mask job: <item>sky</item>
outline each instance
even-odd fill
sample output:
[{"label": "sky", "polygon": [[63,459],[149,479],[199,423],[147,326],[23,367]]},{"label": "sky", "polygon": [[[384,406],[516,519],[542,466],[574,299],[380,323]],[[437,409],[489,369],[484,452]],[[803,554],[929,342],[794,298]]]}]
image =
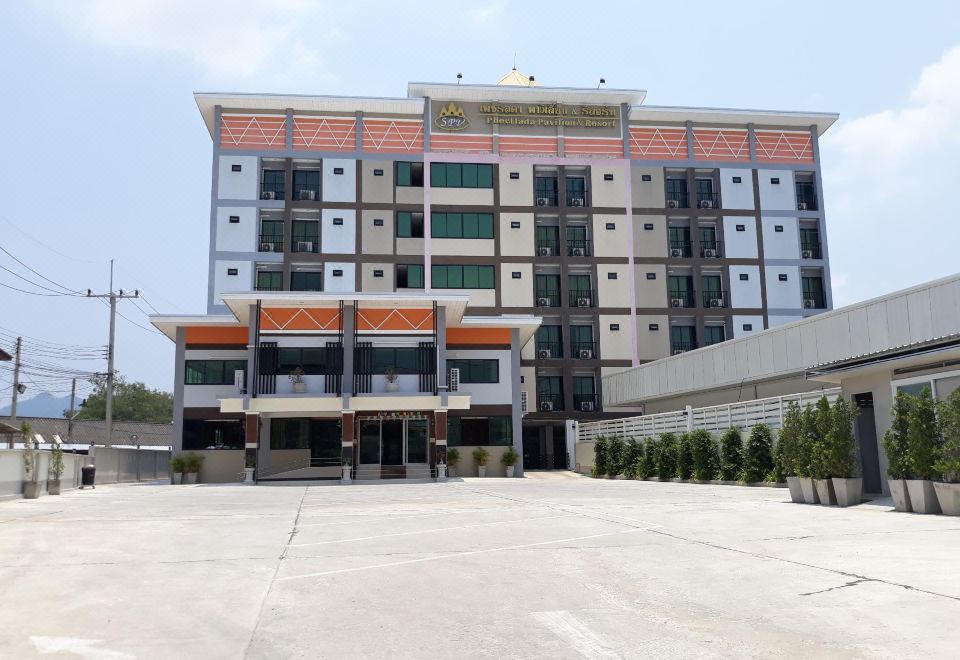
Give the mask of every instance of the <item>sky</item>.
[{"label": "sky", "polygon": [[[820,140],[835,307],[842,306],[956,272],[958,159],[950,155],[960,144],[960,2],[822,2],[631,2],[577,3],[561,1],[387,2],[144,0],[51,0],[5,3],[0,29],[0,77],[4,98],[0,108],[0,268],[0,347],[10,351],[14,336],[26,336],[24,354],[36,366],[25,397],[41,391],[68,393],[71,376],[106,369],[100,353],[108,334],[108,308],[100,301],[62,292],[109,291],[109,260],[115,259],[114,288],[141,289],[143,299],[118,303],[116,367],[125,377],[172,391],[173,344],[150,328],[146,314],[205,312],[210,198],[211,142],[192,98],[193,91],[405,96],[407,81],[455,82],[458,71],[466,83],[494,83],[515,64],[543,85],[594,87],[602,76],[612,88],[646,89],[648,104],[839,112],[840,120]],[[0,401],[9,400],[11,373],[0,364]]]}]

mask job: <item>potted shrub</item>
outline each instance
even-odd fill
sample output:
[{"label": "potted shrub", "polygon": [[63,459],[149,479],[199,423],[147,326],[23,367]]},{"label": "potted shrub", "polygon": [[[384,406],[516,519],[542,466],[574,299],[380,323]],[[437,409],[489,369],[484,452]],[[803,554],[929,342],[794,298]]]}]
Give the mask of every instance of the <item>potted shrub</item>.
[{"label": "potted shrub", "polygon": [[939,459],[939,425],[936,413],[936,404],[932,397],[930,389],[925,387],[909,409],[908,418],[907,450],[910,476],[906,481],[913,512],[924,514],[933,514],[941,512],[933,484],[936,474],[935,465]]},{"label": "potted shrub", "polygon": [[654,472],[652,460],[653,456],[652,449],[652,438],[646,438],[644,441],[636,443],[638,448],[635,472],[635,477],[641,480],[645,480],[650,478]]},{"label": "potted shrub", "polygon": [[690,435],[692,466],[692,474],[695,481],[702,483],[707,483],[715,478],[720,462],[717,444],[710,432],[704,429],[694,430]]},{"label": "potted shrub", "polygon": [[342,463],[342,473],[341,484],[350,484],[352,480],[351,475],[352,459],[349,457],[344,457]]},{"label": "potted shrub", "polygon": [[64,472],[63,451],[60,442],[54,441],[50,454],[50,463],[48,469],[47,492],[51,495],[61,495],[61,478]]},{"label": "potted shrub", "polygon": [[934,467],[942,476],[942,482],[935,482],[934,486],[939,505],[944,514],[954,516],[960,516],[960,389],[955,389],[942,404],[940,414],[943,442],[940,453],[940,457]]},{"label": "potted shrub", "polygon": [[611,478],[615,478],[624,472],[625,453],[627,448],[623,437],[618,435],[613,437],[609,442],[608,447],[608,459],[607,476]]},{"label": "potted shrub", "polygon": [[184,457],[184,483],[189,484],[196,484],[198,481],[198,475],[203,461],[203,457],[190,451]]},{"label": "potted shrub", "polygon": [[676,458],[677,471],[675,476],[680,481],[688,481],[692,474],[693,465],[691,439],[691,433],[680,433],[677,443]]},{"label": "potted shrub", "polygon": [[304,372],[302,368],[296,367],[289,373],[288,378],[292,384],[293,392],[296,393],[306,393],[306,384],[304,380]]},{"label": "potted shrub", "polygon": [[472,456],[477,466],[478,477],[485,477],[486,473],[486,465],[489,458],[489,452],[483,447],[478,447],[472,452]]},{"label": "potted shrub", "polygon": [[747,483],[755,483],[763,481],[773,468],[772,448],[773,444],[772,433],[769,427],[764,424],[757,424],[750,431],[744,451],[743,471],[741,476],[743,481]]},{"label": "potted shrub", "polygon": [[802,427],[799,435],[797,472],[799,479],[804,502],[808,504],[819,504],[819,499],[812,475],[812,457],[816,436],[816,415],[813,408],[808,403],[802,414]]},{"label": "potted shrub", "polygon": [[677,438],[675,434],[671,432],[661,434],[657,442],[656,455],[656,468],[657,475],[660,481],[669,481],[677,476]]},{"label": "potted shrub", "polygon": [[183,483],[183,475],[185,471],[185,457],[181,454],[172,458],[170,462],[171,472],[171,483],[178,485]]},{"label": "potted shrub", "polygon": [[637,479],[640,466],[640,457],[642,457],[643,448],[642,444],[637,442],[634,438],[628,438],[624,452],[623,467],[623,476],[627,479]]},{"label": "potted shrub", "polygon": [[805,502],[800,479],[799,470],[803,428],[803,416],[796,403],[790,403],[784,416],[782,425],[778,434],[777,451],[781,469],[786,479],[792,503],[801,503]]},{"label": "potted shrub", "polygon": [[833,484],[837,503],[841,508],[859,504],[862,492],[862,478],[858,477],[857,447],[853,429],[854,421],[858,412],[845,397],[840,396],[833,405],[830,412],[831,425],[827,440],[827,463]]},{"label": "potted shrub", "polygon": [[609,457],[607,441],[604,436],[598,436],[595,441],[594,448],[595,453],[594,460],[594,465],[592,471],[592,476],[597,477],[602,477],[606,475],[609,467],[608,458]]},{"label": "potted shrub", "polygon": [[739,427],[728,428],[722,435],[720,442],[720,450],[721,454],[719,476],[721,481],[730,484],[735,483],[742,472],[743,466],[743,445],[741,433]]},{"label": "potted shrub", "polygon": [[40,463],[40,456],[37,445],[38,444],[32,433],[30,425],[25,422],[21,426],[21,434],[25,445],[22,457],[24,473],[23,490],[23,495],[25,499],[37,499],[41,493],[41,485],[38,479],[38,474]]},{"label": "potted shrub", "polygon": [[398,375],[393,366],[386,369],[384,376],[385,382],[385,390],[388,392],[395,392],[399,390]]},{"label": "potted shrub", "polygon": [[831,411],[829,402],[825,397],[821,397],[816,404],[813,415],[813,431],[809,450],[810,470],[810,475],[813,479],[820,505],[828,506],[836,504],[835,492],[833,488],[827,454],[827,439],[831,425]]},{"label": "potted shrub", "polygon": [[244,484],[255,484],[256,460],[255,452],[251,451],[245,456],[244,475]]},{"label": "potted shrub", "polygon": [[501,461],[505,468],[506,477],[510,478],[514,478],[515,466],[519,459],[519,455],[511,445],[504,453],[501,458]]},{"label": "potted shrub", "polygon": [[448,474],[452,477],[456,477],[457,473],[456,469],[460,459],[460,453],[458,448],[448,448],[447,455]]},{"label": "potted shrub", "polygon": [[887,480],[895,510],[899,511],[908,512],[912,510],[909,494],[906,484],[906,480],[909,476],[908,443],[908,422],[909,410],[913,403],[913,397],[903,392],[898,392],[891,410],[892,422],[891,426],[883,435],[882,444],[888,460],[887,475]]}]

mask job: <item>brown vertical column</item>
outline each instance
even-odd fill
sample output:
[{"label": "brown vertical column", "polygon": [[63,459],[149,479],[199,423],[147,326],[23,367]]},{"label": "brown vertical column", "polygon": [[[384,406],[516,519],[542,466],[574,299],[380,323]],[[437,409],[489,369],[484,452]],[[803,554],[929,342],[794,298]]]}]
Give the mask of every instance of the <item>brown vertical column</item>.
[{"label": "brown vertical column", "polygon": [[355,463],[354,448],[355,426],[355,412],[351,411],[342,411],[342,427],[341,442],[341,457],[345,465],[349,461],[351,465]]},{"label": "brown vertical column", "polygon": [[[248,412],[244,414],[245,456],[245,467],[250,466],[257,467],[257,453],[259,445],[260,427],[260,414]],[[259,475],[256,471],[254,476],[258,477]]]},{"label": "brown vertical column", "polygon": [[431,465],[432,467],[439,463],[446,464],[447,460],[447,410],[437,410],[434,415],[434,436],[431,448]]}]

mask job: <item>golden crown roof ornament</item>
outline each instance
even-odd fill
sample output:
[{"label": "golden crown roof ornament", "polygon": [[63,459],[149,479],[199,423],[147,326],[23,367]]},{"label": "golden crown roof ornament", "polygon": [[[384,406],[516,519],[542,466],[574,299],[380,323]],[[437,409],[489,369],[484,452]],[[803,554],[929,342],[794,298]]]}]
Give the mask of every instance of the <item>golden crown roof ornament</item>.
[{"label": "golden crown roof ornament", "polygon": [[448,105],[442,108],[439,113],[439,117],[454,117],[465,118],[464,112],[461,108],[457,107],[455,103],[451,101]]}]

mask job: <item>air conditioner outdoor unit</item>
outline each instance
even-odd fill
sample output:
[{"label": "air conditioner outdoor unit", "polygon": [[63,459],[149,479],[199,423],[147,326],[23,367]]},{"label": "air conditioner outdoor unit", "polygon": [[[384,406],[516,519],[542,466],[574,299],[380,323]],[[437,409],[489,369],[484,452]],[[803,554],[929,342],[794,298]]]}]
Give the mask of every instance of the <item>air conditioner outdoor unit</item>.
[{"label": "air conditioner outdoor unit", "polygon": [[459,368],[452,368],[449,370],[448,383],[448,392],[459,392],[460,376],[460,372]]},{"label": "air conditioner outdoor unit", "polygon": [[803,259],[812,259],[813,257],[813,251],[811,250],[802,250],[801,255]]},{"label": "air conditioner outdoor unit", "polygon": [[672,298],[670,302],[671,303],[671,307],[677,308],[685,306],[684,305],[684,300],[680,298]]},{"label": "air conditioner outdoor unit", "polygon": [[553,412],[553,403],[550,401],[541,401],[539,407],[541,412]]},{"label": "air conditioner outdoor unit", "polygon": [[274,200],[276,196],[274,191],[263,191],[261,194],[261,199],[264,200]]},{"label": "air conditioner outdoor unit", "polygon": [[571,256],[581,256],[579,257],[585,256],[585,248],[575,247],[571,249]]},{"label": "air conditioner outdoor unit", "polygon": [[313,241],[298,241],[296,245],[298,252],[313,252],[313,248],[314,244]]},{"label": "air conditioner outdoor unit", "polygon": [[807,210],[808,206],[807,202],[798,202],[798,210]]},{"label": "air conditioner outdoor unit", "polygon": [[538,359],[547,359],[552,358],[552,349],[539,349],[537,352]]},{"label": "air conditioner outdoor unit", "polygon": [[667,200],[667,208],[678,208],[678,202],[677,200],[669,199],[671,200]]},{"label": "air conditioner outdoor unit", "polygon": [[549,202],[549,199],[545,197],[537,197],[536,202],[537,206],[547,206]]},{"label": "air conditioner outdoor unit", "polygon": [[526,390],[521,390],[520,394],[521,402],[521,413],[524,414],[528,412],[528,394]]},{"label": "air conditioner outdoor unit", "polygon": [[590,401],[582,401],[580,405],[581,412],[594,412],[594,402]]},{"label": "air conditioner outdoor unit", "polygon": [[711,307],[718,308],[723,307],[723,299],[721,298],[713,298],[709,300],[710,306]]},{"label": "air conditioner outdoor unit", "polygon": [[537,305],[540,306],[550,306],[551,303],[550,298],[546,297],[541,297],[537,298]]},{"label": "air conditioner outdoor unit", "polygon": [[815,307],[815,301],[812,299],[804,299],[803,304],[805,309],[814,309]]},{"label": "air conditioner outdoor unit", "polygon": [[593,359],[593,351],[590,349],[580,349],[578,353],[579,359]]},{"label": "air conditioner outdoor unit", "polygon": [[679,258],[683,257],[683,250],[679,248],[672,248],[670,251],[670,257],[675,258]]},{"label": "air conditioner outdoor unit", "polygon": [[584,198],[579,197],[575,197],[570,200],[571,201],[570,205],[574,207],[582,207],[586,204]]},{"label": "air conditioner outdoor unit", "polygon": [[543,246],[538,248],[538,256],[552,256],[552,248],[548,246]]},{"label": "air conditioner outdoor unit", "polygon": [[577,307],[590,307],[591,301],[590,297],[578,297],[577,300]]},{"label": "air conditioner outdoor unit", "polygon": [[701,200],[698,206],[702,209],[709,209],[713,208],[713,204],[712,200]]},{"label": "air conditioner outdoor unit", "polygon": [[299,199],[302,201],[315,201],[316,197],[316,191],[308,189],[302,189],[299,193]]},{"label": "air conditioner outdoor unit", "polygon": [[703,250],[703,254],[704,258],[715,258],[717,255],[716,250],[711,248],[707,248]]},{"label": "air conditioner outdoor unit", "polygon": [[234,370],[234,385],[241,393],[245,391],[245,370]]},{"label": "air conditioner outdoor unit", "polygon": [[273,244],[271,243],[261,243],[260,247],[260,251],[263,252],[272,252],[273,250]]}]

